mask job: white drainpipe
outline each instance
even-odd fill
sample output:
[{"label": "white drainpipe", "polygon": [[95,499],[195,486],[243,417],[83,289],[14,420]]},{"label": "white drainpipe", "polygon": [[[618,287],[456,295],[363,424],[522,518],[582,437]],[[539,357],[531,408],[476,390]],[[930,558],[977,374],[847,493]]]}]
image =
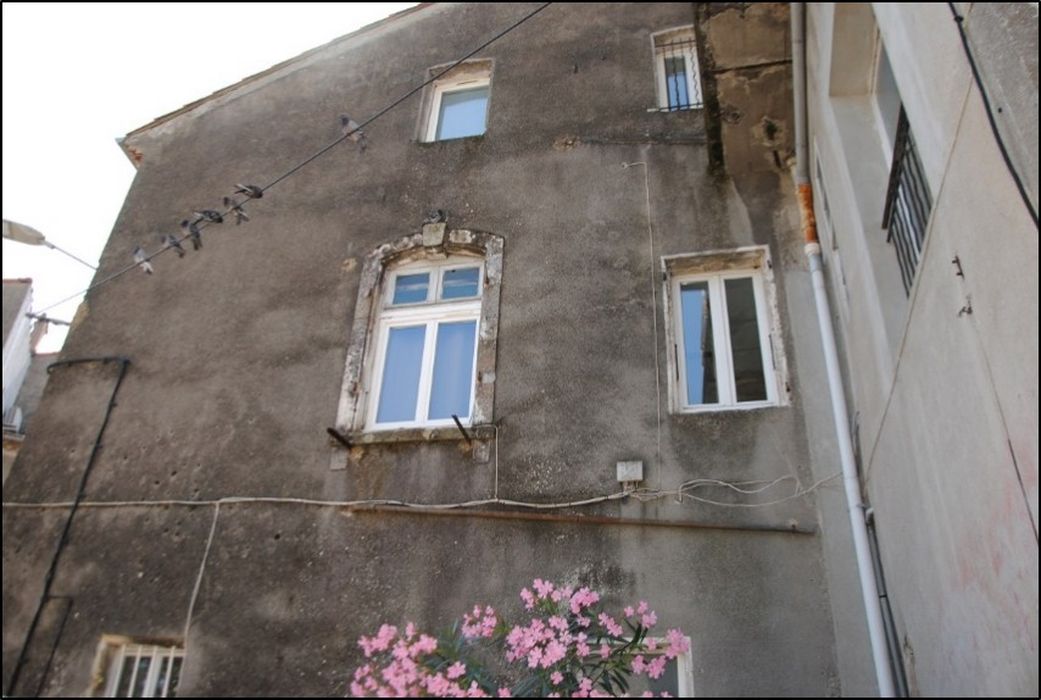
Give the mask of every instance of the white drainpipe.
[{"label": "white drainpipe", "polygon": [[808,175],[805,50],[805,3],[791,3],[791,12],[796,144],[796,184],[806,243],[805,250],[809,264],[824,355],[849,516],[879,693],[880,697],[895,697],[896,693],[892,671],[889,660],[875,570],[870,550],[864,508],[852,445],[844,389],[841,378],[830,308],[825,287],[821,250],[816,233],[811,186]]}]

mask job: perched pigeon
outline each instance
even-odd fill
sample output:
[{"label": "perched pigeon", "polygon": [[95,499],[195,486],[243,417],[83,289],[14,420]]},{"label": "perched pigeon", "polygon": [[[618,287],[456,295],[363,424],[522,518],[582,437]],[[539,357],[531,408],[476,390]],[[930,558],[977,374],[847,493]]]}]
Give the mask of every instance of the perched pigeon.
[{"label": "perched pigeon", "polygon": [[186,254],[184,249],[176,237],[169,234],[162,235],[162,243],[165,248],[171,248],[175,250],[179,258],[183,258]]},{"label": "perched pigeon", "polygon": [[140,246],[136,246],[133,252],[133,258],[135,263],[139,265],[143,271],[150,275],[154,273],[154,269],[148,260],[145,251]]},{"label": "perched pigeon", "polygon": [[345,114],[340,114],[340,121],[342,134],[347,137],[352,141],[356,143],[360,143],[363,151],[365,147],[365,134],[361,130],[359,124]]},{"label": "perched pigeon", "polygon": [[423,224],[434,224],[446,222],[446,212],[441,209],[436,209],[429,212],[423,222]]},{"label": "perched pigeon", "polygon": [[202,247],[201,234],[197,225],[198,221],[192,222],[185,220],[181,222],[181,227],[187,231],[192,243],[194,250],[200,250]]},{"label": "perched pigeon", "polygon": [[250,185],[236,184],[235,194],[241,194],[251,199],[260,199],[263,195],[263,190],[259,187],[255,185]]},{"label": "perched pigeon", "polygon": [[223,200],[224,206],[229,208],[229,211],[235,215],[236,219],[236,225],[239,225],[243,222],[248,222],[250,219],[240,204],[235,203],[230,197],[224,197]]},{"label": "perched pigeon", "polygon": [[211,223],[218,224],[223,222],[223,218],[220,213],[214,210],[206,209],[193,212],[194,215],[199,218]]}]

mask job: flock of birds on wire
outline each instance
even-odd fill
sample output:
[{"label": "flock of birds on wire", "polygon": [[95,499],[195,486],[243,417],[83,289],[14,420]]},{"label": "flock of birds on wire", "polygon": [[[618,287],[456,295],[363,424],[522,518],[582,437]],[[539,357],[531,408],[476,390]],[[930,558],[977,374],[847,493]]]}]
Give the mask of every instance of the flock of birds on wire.
[{"label": "flock of birds on wire", "polygon": [[[202,249],[201,226],[220,224],[224,222],[225,216],[234,215],[236,226],[251,220],[244,208],[245,202],[263,198],[264,188],[250,184],[236,184],[234,196],[244,196],[245,200],[240,201],[230,197],[223,197],[224,213],[211,209],[201,209],[193,212],[193,218],[183,220],[180,225],[185,234],[179,238],[172,234],[165,234],[161,236],[162,249],[149,256],[141,245],[136,246],[132,254],[134,262],[146,273],[150,275],[154,273],[154,268],[150,261],[152,257],[167,249],[173,249],[181,259],[187,254],[181,243],[186,240],[191,242],[193,250],[197,251]],[[343,136],[360,145],[361,150],[366,149],[365,136],[356,122],[347,115],[340,115],[340,125]]]}]

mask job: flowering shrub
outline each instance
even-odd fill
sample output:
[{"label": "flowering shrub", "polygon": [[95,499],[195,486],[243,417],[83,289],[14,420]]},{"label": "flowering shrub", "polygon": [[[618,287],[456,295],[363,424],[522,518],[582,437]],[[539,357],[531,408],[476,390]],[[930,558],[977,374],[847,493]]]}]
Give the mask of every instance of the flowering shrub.
[{"label": "flowering shrub", "polygon": [[535,578],[532,589],[524,588],[519,595],[531,617],[525,624],[507,625],[491,606],[476,606],[449,632],[437,638],[420,633],[411,622],[402,629],[384,623],[376,635],[358,640],[368,662],[355,670],[350,687],[351,696],[394,696],[489,697],[537,696],[550,697],[608,697],[627,694],[632,675],[661,678],[669,661],[690,649],[686,637],[677,629],[669,629],[663,641],[646,636],[657,623],[657,617],[645,602],[626,607],[616,618],[604,610],[597,592],[584,587],[574,590]]}]

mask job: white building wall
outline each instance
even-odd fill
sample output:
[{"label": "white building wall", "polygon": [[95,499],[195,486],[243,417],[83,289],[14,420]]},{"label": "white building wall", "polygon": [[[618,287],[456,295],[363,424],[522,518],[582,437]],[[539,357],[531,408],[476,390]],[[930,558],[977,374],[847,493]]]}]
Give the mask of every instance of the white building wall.
[{"label": "white building wall", "polygon": [[4,340],[3,353],[3,412],[5,416],[9,410],[14,404],[29,367],[31,359],[30,336],[32,322],[25,314],[29,312],[31,307],[31,288],[26,294],[15,321],[8,335]]},{"label": "white building wall", "polygon": [[[883,563],[911,691],[920,694],[1038,695],[1037,441],[1038,369],[1038,235],[1000,155],[947,4],[810,5],[808,36],[810,137],[824,177],[816,186],[817,217],[820,221],[827,265],[834,270],[839,258],[845,276],[831,275],[832,299],[849,296],[837,322],[846,345],[862,471],[876,519]],[[876,24],[889,58],[934,199],[923,254],[909,297],[900,285],[896,256],[880,227],[889,168],[871,93],[876,49]],[[1033,62],[1034,96],[1037,82],[1036,12],[1033,51],[1024,53],[1024,63]],[[821,185],[826,191],[830,213],[823,210]]]}]

